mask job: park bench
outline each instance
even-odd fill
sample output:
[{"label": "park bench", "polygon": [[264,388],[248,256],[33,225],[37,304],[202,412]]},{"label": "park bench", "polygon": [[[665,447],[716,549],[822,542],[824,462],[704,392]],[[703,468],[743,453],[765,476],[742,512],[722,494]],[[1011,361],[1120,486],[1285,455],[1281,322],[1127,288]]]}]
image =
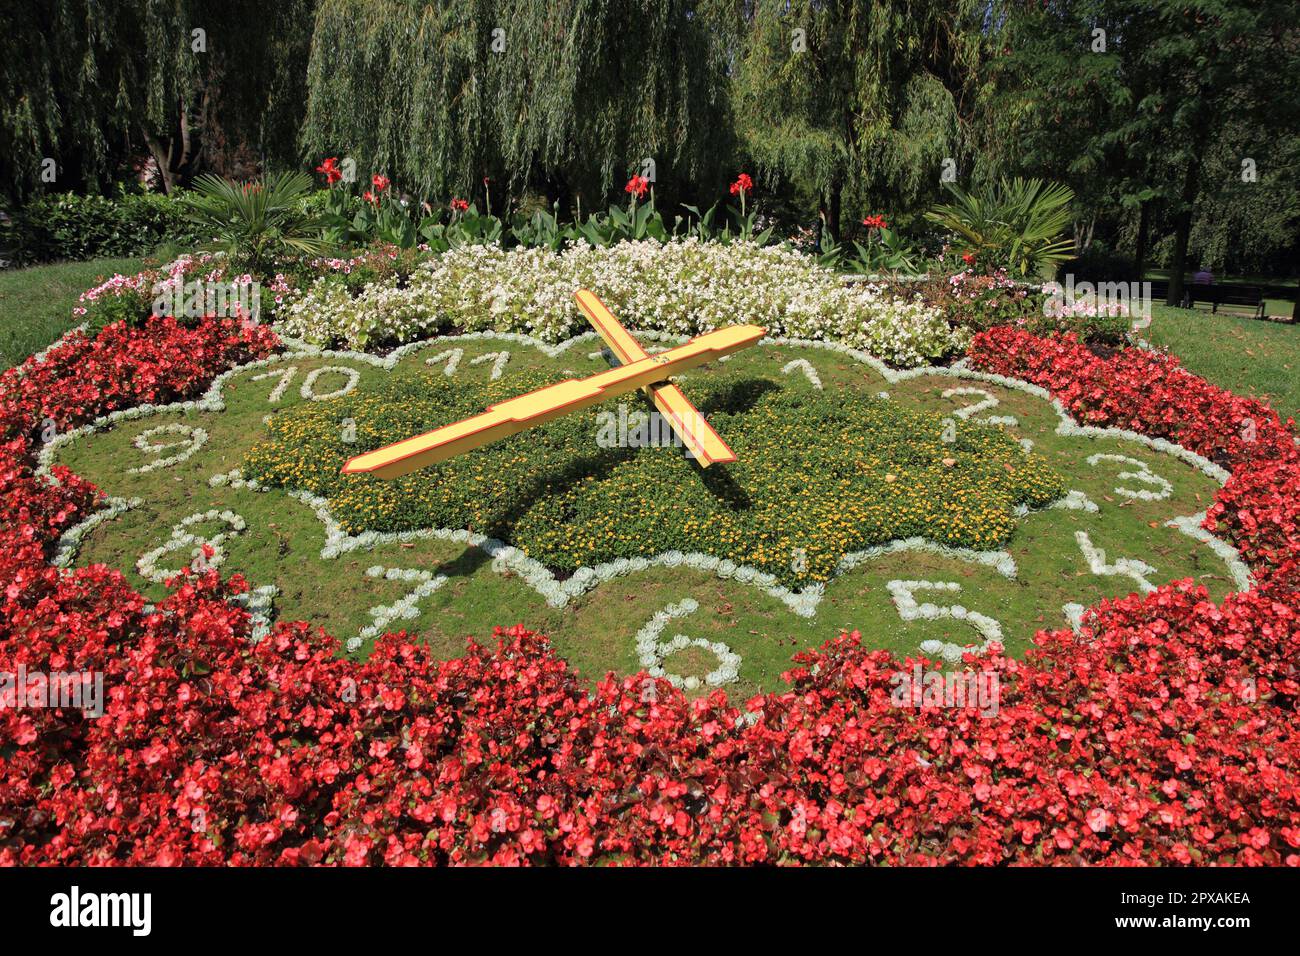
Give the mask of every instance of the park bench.
[{"label": "park bench", "polygon": [[1187,308],[1194,308],[1198,301],[1212,304],[1212,313],[1217,313],[1220,304],[1247,306],[1253,310],[1253,317],[1259,319],[1265,318],[1265,312],[1262,288],[1255,286],[1211,285],[1188,283],[1184,289],[1183,305]]}]

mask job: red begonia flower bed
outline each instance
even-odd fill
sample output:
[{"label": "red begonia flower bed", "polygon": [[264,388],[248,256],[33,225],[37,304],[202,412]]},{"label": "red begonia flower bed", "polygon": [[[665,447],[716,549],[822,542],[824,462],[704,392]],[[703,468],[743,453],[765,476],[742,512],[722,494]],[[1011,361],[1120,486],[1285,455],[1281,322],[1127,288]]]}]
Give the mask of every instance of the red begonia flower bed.
[{"label": "red begonia flower bed", "polygon": [[103,671],[107,700],[103,717],[50,708],[0,710],[0,862],[165,864],[460,863],[1215,863],[1300,865],[1300,729],[1295,722],[1300,654],[1300,460],[1291,431],[1266,407],[1211,386],[1164,356],[1132,349],[1101,359],[1076,342],[996,328],[973,343],[975,366],[1046,386],[1082,421],[1170,438],[1220,463],[1233,473],[1206,522],[1244,552],[1259,585],[1216,606],[1189,580],[1097,607],[1082,634],[1043,631],[1025,661],[990,655],[980,665],[1000,672],[1002,706],[992,718],[972,710],[893,707],[891,677],[905,665],[848,634],[796,658],[789,689],[732,705],[721,692],[692,702],[661,680],[653,703],[644,703],[641,678],[605,679],[593,692],[539,636],[514,626],[455,660],[439,661],[403,634],[387,636],[363,664],[334,656],[335,641],[303,622],[281,622],[264,642],[251,644],[249,615],[227,601],[243,581],[185,575],[153,614],[117,572],[100,566],[61,573],[48,564],[57,537],[95,506],[97,490],[63,471],[55,485],[33,476],[34,451],[46,418],[65,429],[116,408],[196,396],[220,371],[275,348],[274,335],[259,327],[208,319],[189,329],[162,319],[137,332],[113,326],[96,340],[75,336],[0,381],[0,670]]}]

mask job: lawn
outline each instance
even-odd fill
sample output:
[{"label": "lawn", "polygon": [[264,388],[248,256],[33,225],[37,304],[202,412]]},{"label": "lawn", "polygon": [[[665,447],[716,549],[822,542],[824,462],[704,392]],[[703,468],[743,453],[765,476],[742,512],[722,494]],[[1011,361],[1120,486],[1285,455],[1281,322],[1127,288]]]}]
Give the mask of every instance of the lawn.
[{"label": "lawn", "polygon": [[[380,394],[389,379],[437,391],[447,359],[435,349],[409,354],[389,372],[336,353],[328,358],[299,356],[236,372],[225,383],[225,409],[158,412],[62,443],[52,459],[135,505],[89,532],[74,562],[118,567],[148,597],[161,598],[165,590],[139,566],[145,554],[165,570],[184,563],[198,539],[220,533],[222,572],[242,571],[254,586],[276,586],[275,611],[283,619],[309,618],[368,654],[373,626],[407,627],[447,657],[462,653],[465,635],[482,635],[506,616],[550,635],[560,652],[586,675],[635,672],[639,637],[648,627],[666,628],[660,638],[716,641],[741,658],[738,681],[727,688],[741,697],[777,687],[794,651],[816,646],[837,629],[861,630],[867,643],[905,657],[924,642],[979,643],[984,616],[1001,626],[1009,652],[1022,655],[1035,629],[1066,626],[1069,604],[1087,605],[1134,590],[1121,559],[1148,561],[1153,581],[1193,577],[1219,600],[1234,584],[1222,559],[1166,522],[1204,510],[1216,492],[1214,483],[1188,464],[1133,442],[1057,434],[1058,416],[1045,400],[1011,388],[930,375],[893,383],[849,357],[815,348],[761,347],[681,377],[688,393],[704,396],[710,378],[723,375],[759,380],[788,394],[791,407],[835,398],[851,406],[916,415],[917,442],[867,442],[862,449],[821,453],[820,469],[837,471],[842,496],[893,507],[895,522],[921,514],[921,526],[898,534],[920,534],[929,523],[920,489],[930,457],[919,438],[950,416],[962,420],[951,458],[954,489],[967,468],[981,469],[983,454],[968,463],[964,434],[990,428],[973,423],[990,414],[1014,417],[1010,437],[1033,440],[1035,456],[1097,506],[1094,511],[1051,508],[1022,516],[992,548],[1003,548],[1009,561],[997,567],[966,554],[904,551],[865,555],[830,578],[813,614],[802,617],[767,588],[679,563],[658,563],[602,581],[554,607],[519,572],[462,541],[425,537],[328,545],[322,518],[278,488],[262,492],[210,479],[262,457],[308,423],[358,421],[355,449],[314,433],[308,441],[326,474],[371,440],[348,396],[310,403],[302,390],[314,370],[322,392],[347,387],[349,367],[356,370],[356,395]],[[852,502],[800,502],[805,491],[827,493],[823,477],[793,469],[784,492],[808,542],[806,549],[782,538],[786,526],[740,526],[747,536],[764,535],[813,570],[820,537],[838,535],[835,516]],[[734,443],[743,463],[692,483],[730,500],[718,483],[735,480],[737,497],[759,503],[783,490],[754,469],[778,457],[754,448],[778,437],[755,425],[737,431],[728,415],[718,415],[716,424]],[[581,347],[551,359],[532,348],[512,344],[508,366],[523,372],[585,376],[607,366]],[[684,487],[692,469],[670,449],[651,449],[585,479],[592,496],[616,480],[633,484],[629,469],[648,456],[662,469],[651,476]],[[645,489],[626,495],[628,507],[609,533],[637,527],[645,548],[619,552],[654,560],[664,547],[644,518],[661,501]],[[483,355],[499,354],[500,342],[459,340],[465,351],[454,381],[481,389],[492,372]],[[936,619],[907,618],[895,602],[899,586],[915,591],[917,603],[970,610]],[[663,648],[671,669],[702,679],[715,655]],[[991,522],[993,508],[950,500],[946,511],[957,524]],[[410,508],[441,494],[436,471],[407,482]],[[711,554],[755,561],[743,534],[734,542],[719,532]],[[490,477],[517,474],[480,449],[462,463]],[[538,544],[520,524],[501,532],[509,544]],[[1105,572],[1091,566],[1079,534],[1104,553]],[[310,485],[310,458],[295,458],[289,471]],[[792,362],[812,365],[827,399]],[[872,493],[852,493],[858,471],[872,484]],[[569,524],[579,532],[596,521],[590,502],[587,516]],[[706,547],[683,534],[682,552]],[[155,457],[186,456],[142,471]],[[514,454],[509,441],[494,451],[499,460]],[[515,443],[532,449],[540,439],[530,434]],[[185,443],[201,430],[202,439],[190,454]],[[474,530],[497,530],[487,519]]]},{"label": "lawn", "polygon": [[142,269],[142,259],[97,259],[88,261],[39,266],[0,272],[0,370],[18,364],[27,356],[44,348],[77,323],[72,319],[71,310],[80,294],[116,272],[132,274]]},{"label": "lawn", "polygon": [[1266,399],[1285,418],[1289,416],[1300,419],[1300,325],[1285,325],[1248,318],[1161,306],[1154,306],[1152,325],[1145,335],[1152,344],[1165,347],[1180,357],[1188,368],[1212,382],[1240,394],[1252,394]]}]

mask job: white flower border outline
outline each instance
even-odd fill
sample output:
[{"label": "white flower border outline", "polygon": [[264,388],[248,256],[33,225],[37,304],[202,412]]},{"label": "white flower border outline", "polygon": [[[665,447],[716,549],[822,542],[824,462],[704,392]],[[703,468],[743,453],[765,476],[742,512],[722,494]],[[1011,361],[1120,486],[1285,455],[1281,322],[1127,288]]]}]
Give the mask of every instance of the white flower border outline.
[{"label": "white flower border outline", "polygon": [[[688,567],[756,587],[779,600],[799,617],[813,618],[826,586],[819,582],[796,592],[778,584],[775,577],[755,568],[696,552],[667,551],[650,558],[621,559],[579,569],[562,583],[545,567],[512,545],[463,529],[432,528],[395,533],[365,532],[354,537],[343,531],[328,510],[328,501],[303,490],[288,490],[289,497],[307,505],[324,526],[327,541],[319,556],[325,561],[351,551],[394,542],[439,539],[481,548],[491,556],[493,571],[516,574],[552,607],[563,608],[573,599],[614,578],[655,567]],[[147,403],[113,412],[56,436],[38,452],[36,475],[57,484],[50,470],[56,452],[73,441],[121,423],[167,413],[225,411],[223,392],[227,381],[247,371],[307,358],[354,361],[390,372],[404,358],[425,349],[469,341],[502,341],[532,347],[553,360],[577,345],[599,339],[595,331],[584,332],[554,345],[522,333],[479,331],[456,335],[436,336],[397,347],[384,355],[319,348],[299,339],[281,334],[282,352],[230,368],[215,377],[201,398],[162,405]],[[948,367],[928,366],[896,370],[865,352],[832,341],[771,337],[760,340],[759,346],[818,349],[845,356],[873,369],[890,385],[929,375],[994,384],[1043,399],[1056,411],[1059,421],[1054,433],[1066,437],[1107,438],[1135,442],[1189,464],[1222,486],[1230,476],[1227,470],[1179,444],[1124,429],[1079,424],[1059,400],[1042,387],[1011,377],[971,370],[965,358]],[[1006,550],[982,551],[944,546],[919,536],[894,541],[842,556],[832,576],[832,582],[847,571],[883,555],[906,551],[919,551],[989,567],[1011,580],[1018,573],[1014,559]],[[1164,523],[1207,546],[1224,561],[1239,591],[1253,588],[1253,577],[1236,548],[1199,527],[1205,511],[1195,515],[1176,517]],[[140,504],[139,499],[109,498],[107,511],[98,511],[66,531],[57,544],[54,565],[69,568],[86,534],[94,527]],[[209,484],[265,491],[236,471],[211,477]],[[1095,505],[1079,492],[1073,491],[1047,507],[1095,509]],[[630,330],[631,334],[648,341],[680,344],[690,337],[645,330]],[[347,640],[349,651],[361,646],[360,636]]]}]

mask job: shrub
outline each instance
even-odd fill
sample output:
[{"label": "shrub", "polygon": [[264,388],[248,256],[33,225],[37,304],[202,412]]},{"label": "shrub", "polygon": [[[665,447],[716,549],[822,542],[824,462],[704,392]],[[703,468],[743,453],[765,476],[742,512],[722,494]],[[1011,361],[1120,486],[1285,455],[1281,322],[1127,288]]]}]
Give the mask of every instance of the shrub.
[{"label": "shrub", "polygon": [[1050,278],[1059,263],[1069,257],[1072,243],[1063,236],[1070,222],[1069,207],[1074,198],[1073,191],[1064,185],[1017,177],[974,191],[968,191],[953,183],[943,183],[953,199],[952,203],[935,205],[926,215],[927,219],[954,233],[954,245],[959,251],[971,254],[983,269],[1002,268],[1021,278]]},{"label": "shrub", "polygon": [[1012,280],[1004,271],[985,273],[969,268],[952,275],[934,274],[920,285],[920,293],[925,302],[947,318],[953,325],[970,333],[979,333],[1001,326],[1015,326],[1039,335],[1070,331],[1092,344],[1120,345],[1126,341],[1132,321],[1128,313],[1088,303],[1056,304],[1048,295],[1050,284],[1042,289]]},{"label": "shrub", "polygon": [[15,239],[19,261],[30,263],[64,259],[80,260],[104,257],[128,257],[145,255],[166,241],[193,247],[200,239],[199,232],[175,198],[158,194],[125,193],[115,197],[89,196],[61,193],[40,198],[27,205],[15,217]]},{"label": "shrub", "polygon": [[295,256],[323,255],[332,245],[320,236],[325,227],[325,219],[310,212],[304,205],[313,188],[311,177],[304,173],[287,172],[275,177],[264,176],[258,180],[240,184],[209,175],[199,177],[194,184],[194,191],[182,199],[197,228],[210,238],[210,248],[226,252],[237,271],[246,271],[259,276],[279,263]]},{"label": "shrub", "polygon": [[1043,296],[1032,288],[1013,280],[1004,272],[984,274],[968,269],[949,275],[939,272],[931,274],[919,287],[921,296],[926,303],[940,312],[954,325],[976,333],[996,326],[1016,323],[1042,315]]}]

